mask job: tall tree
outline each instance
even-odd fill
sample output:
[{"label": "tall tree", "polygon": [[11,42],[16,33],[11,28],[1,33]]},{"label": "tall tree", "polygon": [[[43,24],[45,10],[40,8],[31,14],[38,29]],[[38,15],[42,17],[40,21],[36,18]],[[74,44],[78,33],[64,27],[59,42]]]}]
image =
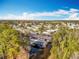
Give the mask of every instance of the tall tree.
[{"label": "tall tree", "polygon": [[[51,56],[54,56],[54,59],[70,59],[73,53],[74,55],[75,52],[79,52],[79,47],[78,49],[79,45],[78,46],[79,42],[79,36],[78,38],[79,33],[78,35],[79,31],[76,29],[70,29],[66,27],[65,29],[65,27],[61,27],[59,30],[59,32],[58,30],[55,34],[54,32],[52,43]],[[53,58],[52,57],[52,59],[53,59]]]},{"label": "tall tree", "polygon": [[14,57],[15,53],[16,55],[19,50],[19,36],[17,31],[9,27],[8,24],[6,27],[3,23],[3,25],[1,25],[0,30],[2,30],[0,33],[0,53],[3,57],[5,59],[13,59],[13,55]]}]

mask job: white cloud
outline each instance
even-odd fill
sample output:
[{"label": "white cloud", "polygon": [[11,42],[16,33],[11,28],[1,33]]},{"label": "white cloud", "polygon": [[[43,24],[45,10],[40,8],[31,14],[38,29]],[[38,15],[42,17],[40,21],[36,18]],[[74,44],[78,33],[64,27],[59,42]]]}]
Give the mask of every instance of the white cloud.
[{"label": "white cloud", "polygon": [[79,10],[77,9],[71,8],[70,11],[72,13],[79,12]]},{"label": "white cloud", "polygon": [[68,20],[79,20],[79,10],[77,9],[75,9],[71,8],[69,12],[69,17],[65,19]]},{"label": "white cloud", "polygon": [[79,14],[79,13],[78,13],[74,13],[70,15],[66,20],[79,20],[78,14]]},{"label": "white cloud", "polygon": [[[70,10],[63,10],[63,9],[59,9],[60,10],[52,11],[52,12],[36,12],[36,13],[28,13],[28,12],[25,12],[20,15],[13,15],[13,14],[9,14],[5,16],[0,16],[0,19],[4,19],[5,20],[7,19],[10,20],[10,19],[13,19],[13,20],[43,20],[47,18],[43,18],[43,17],[48,17],[48,19],[50,19],[49,17],[51,17],[51,19],[54,19],[55,18],[57,21],[58,19],[61,18],[61,20],[63,19],[61,16],[66,15],[66,16],[64,16],[64,21],[66,19],[66,20],[70,20],[70,19],[73,20],[73,19],[75,20],[76,19],[79,20],[79,17],[78,16],[79,13],[78,12],[79,12],[79,10],[78,9],[71,8]],[[65,17],[68,16],[68,18],[65,18]],[[59,18],[57,18],[58,16]],[[54,18],[53,17],[54,17]],[[55,17],[56,17],[56,18]]]},{"label": "white cloud", "polygon": [[63,15],[64,14],[68,14],[69,12],[65,10],[59,9],[61,10],[59,10],[53,13],[58,14],[60,15],[61,13]]}]

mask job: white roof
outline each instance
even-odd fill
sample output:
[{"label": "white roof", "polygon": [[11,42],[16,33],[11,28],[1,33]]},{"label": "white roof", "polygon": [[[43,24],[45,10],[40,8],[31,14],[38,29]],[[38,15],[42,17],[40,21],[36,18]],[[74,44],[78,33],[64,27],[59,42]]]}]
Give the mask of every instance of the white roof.
[{"label": "white roof", "polygon": [[55,29],[53,30],[52,28],[51,30],[47,30],[47,32],[54,32],[58,30],[59,29]]}]

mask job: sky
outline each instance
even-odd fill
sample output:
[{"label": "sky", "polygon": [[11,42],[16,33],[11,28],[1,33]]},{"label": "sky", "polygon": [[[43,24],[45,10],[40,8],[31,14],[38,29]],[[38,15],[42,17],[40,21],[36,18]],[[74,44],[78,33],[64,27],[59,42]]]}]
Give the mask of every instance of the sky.
[{"label": "sky", "polygon": [[79,20],[79,0],[0,0],[0,19],[16,19],[20,20],[18,19],[31,20],[70,20],[74,19]]}]

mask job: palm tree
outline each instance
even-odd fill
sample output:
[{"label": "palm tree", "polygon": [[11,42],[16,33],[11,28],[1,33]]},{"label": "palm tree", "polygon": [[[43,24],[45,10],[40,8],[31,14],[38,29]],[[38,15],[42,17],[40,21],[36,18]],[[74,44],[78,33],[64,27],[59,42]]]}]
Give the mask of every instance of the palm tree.
[{"label": "palm tree", "polygon": [[[54,56],[54,59],[70,59],[70,57],[73,56],[71,55],[75,53],[73,52],[79,52],[79,47],[78,49],[79,45],[78,46],[79,42],[79,38],[77,33],[79,33],[79,31],[75,29],[71,29],[73,30],[66,28],[68,27],[63,27],[59,28],[59,31],[55,33],[54,32],[52,43],[51,56]],[[76,37],[76,35],[77,35],[77,36]],[[52,59],[53,59],[53,58],[52,57]]]}]

